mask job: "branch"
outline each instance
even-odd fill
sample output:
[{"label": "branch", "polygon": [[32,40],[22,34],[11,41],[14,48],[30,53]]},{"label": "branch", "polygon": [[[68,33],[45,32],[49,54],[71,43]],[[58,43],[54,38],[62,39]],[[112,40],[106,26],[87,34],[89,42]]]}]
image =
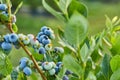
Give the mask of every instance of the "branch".
[{"label": "branch", "polygon": [[[39,65],[38,65],[36,60],[35,59],[32,55],[31,53],[24,45],[21,41],[18,41],[20,45],[27,54],[31,59],[33,62],[37,70],[41,76],[43,80],[47,80],[42,71],[39,67]],[[10,32],[13,33],[15,32],[12,30],[11,16],[11,9],[10,0],[7,0],[8,11],[9,15],[9,21],[6,25]]]}]

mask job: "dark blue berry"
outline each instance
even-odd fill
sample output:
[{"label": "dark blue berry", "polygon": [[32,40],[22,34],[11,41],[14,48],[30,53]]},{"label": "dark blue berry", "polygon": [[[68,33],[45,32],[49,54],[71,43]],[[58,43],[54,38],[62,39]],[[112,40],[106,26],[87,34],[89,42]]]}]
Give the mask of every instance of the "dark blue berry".
[{"label": "dark blue berry", "polygon": [[68,75],[72,74],[73,73],[69,70],[66,70],[65,74]]},{"label": "dark blue berry", "polygon": [[65,75],[64,75],[62,80],[69,80],[69,77]]},{"label": "dark blue berry", "polygon": [[46,52],[45,48],[44,47],[40,47],[39,50],[40,55],[41,54],[45,54]]}]

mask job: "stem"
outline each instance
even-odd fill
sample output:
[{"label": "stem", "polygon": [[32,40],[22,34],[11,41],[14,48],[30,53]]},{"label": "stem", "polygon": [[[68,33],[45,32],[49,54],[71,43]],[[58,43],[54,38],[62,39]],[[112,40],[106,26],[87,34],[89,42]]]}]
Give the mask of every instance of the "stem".
[{"label": "stem", "polygon": [[[33,62],[37,70],[41,76],[43,80],[47,80],[42,71],[39,67],[39,65],[38,65],[36,60],[35,59],[32,55],[30,51],[26,48],[22,42],[18,41],[20,45],[27,54],[29,56]],[[10,20],[8,24],[6,25],[11,33],[15,33],[14,32],[12,29],[11,18],[10,14],[11,16],[11,11],[10,2],[11,1],[7,0],[8,10],[9,16],[9,20]]]}]

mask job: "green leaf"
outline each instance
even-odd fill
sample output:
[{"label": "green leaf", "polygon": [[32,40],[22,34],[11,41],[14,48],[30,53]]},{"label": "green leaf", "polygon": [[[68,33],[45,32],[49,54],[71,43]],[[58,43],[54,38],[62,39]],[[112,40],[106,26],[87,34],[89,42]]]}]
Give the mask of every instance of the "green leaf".
[{"label": "green leaf", "polygon": [[110,79],[111,80],[120,80],[120,67],[118,70],[113,73]]},{"label": "green leaf", "polygon": [[60,0],[59,2],[59,6],[61,10],[65,15],[67,12],[68,7],[72,0]]},{"label": "green leaf", "polygon": [[110,68],[110,56],[107,54],[105,54],[103,58],[101,66],[101,70],[104,76],[107,80],[109,80]]},{"label": "green leaf", "polygon": [[120,55],[117,55],[113,57],[112,58],[110,62],[110,65],[113,72],[120,68]]},{"label": "green leaf", "polygon": [[89,74],[86,80],[97,80],[96,77],[93,72],[89,72]]},{"label": "green leaf", "polygon": [[87,33],[88,27],[88,23],[85,17],[80,14],[77,12],[75,12],[70,19],[67,24],[65,28],[65,33],[64,31],[65,35],[65,39],[69,42],[68,43],[76,47],[77,47],[81,44],[79,43],[83,43],[82,42],[85,38]]},{"label": "green leaf", "polygon": [[7,58],[3,53],[0,53],[0,75],[6,76],[11,73],[12,69],[12,65],[9,59],[8,60],[8,56]]},{"label": "green leaf", "polygon": [[15,33],[18,32],[18,28],[16,24],[14,22],[12,25],[12,29]]},{"label": "green leaf", "polygon": [[82,70],[81,65],[76,62],[74,58],[70,55],[65,55],[63,59],[63,64],[66,69],[71,70],[71,71],[79,76],[82,74]]},{"label": "green leaf", "polygon": [[108,28],[112,28],[112,22],[108,16],[104,16],[106,17],[106,27]]},{"label": "green leaf", "polygon": [[63,46],[68,48],[74,52],[76,53],[76,51],[66,40],[64,36],[64,32],[62,30],[58,29],[58,35],[59,43]]},{"label": "green leaf", "polygon": [[80,52],[82,59],[83,62],[86,62],[89,56],[89,50],[87,44],[85,43],[82,47],[80,51]]},{"label": "green leaf", "polygon": [[42,54],[35,53],[33,54],[32,54],[36,60],[42,60],[44,57],[44,55]]},{"label": "green leaf", "polygon": [[114,39],[113,43],[112,44],[112,48],[111,49],[112,55],[115,55],[120,54],[120,48],[119,50],[120,46],[120,42],[119,44],[120,40],[120,35],[117,35]]},{"label": "green leaf", "polygon": [[78,1],[74,0],[73,0],[68,8],[68,13],[70,18],[74,12],[74,11],[78,11],[80,13],[84,16],[87,17],[87,11],[88,13],[87,8],[83,3],[82,3]]},{"label": "green leaf", "polygon": [[60,12],[58,12],[48,5],[45,0],[42,0],[42,3],[45,9],[55,16],[57,18],[62,21],[66,21],[64,17],[61,15],[64,15]]}]

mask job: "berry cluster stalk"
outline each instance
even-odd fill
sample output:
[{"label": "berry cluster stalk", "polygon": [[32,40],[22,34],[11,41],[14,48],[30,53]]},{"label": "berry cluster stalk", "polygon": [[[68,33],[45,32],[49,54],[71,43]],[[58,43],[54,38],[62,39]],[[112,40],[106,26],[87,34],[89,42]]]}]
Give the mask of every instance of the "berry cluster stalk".
[{"label": "berry cluster stalk", "polygon": [[[31,59],[33,62],[35,66],[35,67],[40,74],[43,80],[47,80],[42,71],[39,67],[36,61],[29,50],[19,41],[19,43],[20,45],[27,54]],[[14,31],[12,30],[11,17],[8,19],[10,20],[8,24],[6,25],[11,33],[14,33]],[[10,3],[6,4],[8,5],[8,11],[10,15],[11,13]]]}]

